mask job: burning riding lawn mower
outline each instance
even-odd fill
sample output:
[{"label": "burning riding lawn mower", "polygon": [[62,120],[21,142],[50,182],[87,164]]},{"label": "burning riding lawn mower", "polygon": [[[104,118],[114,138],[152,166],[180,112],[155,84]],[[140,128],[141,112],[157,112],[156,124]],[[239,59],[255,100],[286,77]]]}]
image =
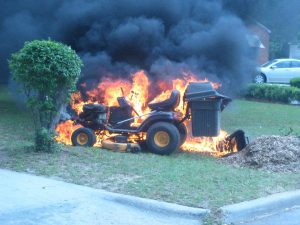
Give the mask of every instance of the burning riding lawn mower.
[{"label": "burning riding lawn mower", "polygon": [[[137,152],[141,151],[141,147],[146,148],[153,153],[163,155],[168,155],[180,148],[186,141],[190,129],[193,137],[217,137],[220,133],[220,125],[221,113],[232,99],[228,97],[220,94],[215,90],[210,82],[190,82],[185,90],[184,95],[182,99],[178,90],[172,90],[168,98],[157,102],[151,102],[148,104],[149,112],[143,115],[139,114],[132,105],[124,96],[117,98],[118,106],[113,106],[109,107],[102,104],[85,104],[81,113],[74,119],[74,123],[82,126],[73,132],[71,138],[72,144],[76,146],[93,146],[98,140],[103,148],[122,151]],[[225,151],[229,153],[243,149],[246,145],[246,139],[243,131],[237,131],[232,134],[227,136],[215,143],[216,147],[220,152]],[[185,113],[181,113],[176,110],[181,100],[185,102]],[[188,130],[186,124],[191,124]]]}]

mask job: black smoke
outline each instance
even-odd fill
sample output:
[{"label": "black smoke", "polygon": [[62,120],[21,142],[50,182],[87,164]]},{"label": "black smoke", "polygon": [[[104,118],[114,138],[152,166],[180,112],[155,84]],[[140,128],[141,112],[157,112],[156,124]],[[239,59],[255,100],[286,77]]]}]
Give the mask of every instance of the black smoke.
[{"label": "black smoke", "polygon": [[47,1],[25,0],[15,0],[9,1],[1,0],[0,27],[0,56],[1,80],[6,81],[9,75],[7,67],[7,61],[11,53],[21,48],[24,42],[35,39],[52,39],[64,42],[76,49],[84,61],[85,67],[82,77],[100,77],[105,75],[120,76],[127,76],[132,72],[143,68],[153,79],[171,76],[179,76],[182,71],[190,71],[203,78],[209,77],[217,81],[221,81],[231,89],[238,89],[241,83],[250,78],[254,63],[249,53],[249,48],[246,36],[247,32],[243,21],[250,12],[241,10],[245,6],[235,3],[240,1],[218,0],[117,0],[51,0]]}]

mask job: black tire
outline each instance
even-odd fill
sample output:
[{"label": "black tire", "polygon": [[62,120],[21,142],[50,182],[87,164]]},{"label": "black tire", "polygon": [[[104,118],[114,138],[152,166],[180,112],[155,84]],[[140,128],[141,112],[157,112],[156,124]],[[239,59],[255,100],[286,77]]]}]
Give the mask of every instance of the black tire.
[{"label": "black tire", "polygon": [[157,122],[150,127],[147,132],[146,144],[149,151],[153,153],[162,155],[166,155],[170,154],[178,149],[180,145],[180,135],[178,130],[177,127],[170,123],[164,122]]},{"label": "black tire", "polygon": [[261,74],[257,74],[254,78],[254,82],[258,84],[261,83],[266,83],[266,76],[264,74],[260,73]]},{"label": "black tire", "polygon": [[182,146],[186,140],[187,136],[187,129],[185,125],[183,124],[185,123],[179,123],[177,127],[179,132],[180,138],[180,142],[179,146]]},{"label": "black tire", "polygon": [[138,142],[141,148],[141,151],[144,152],[149,152],[147,145],[145,140],[140,141]]},{"label": "black tire", "polygon": [[96,142],[96,137],[94,131],[88,128],[81,127],[83,128],[78,128],[78,129],[74,131],[71,137],[72,144],[75,146],[85,146],[89,147],[93,146]]}]

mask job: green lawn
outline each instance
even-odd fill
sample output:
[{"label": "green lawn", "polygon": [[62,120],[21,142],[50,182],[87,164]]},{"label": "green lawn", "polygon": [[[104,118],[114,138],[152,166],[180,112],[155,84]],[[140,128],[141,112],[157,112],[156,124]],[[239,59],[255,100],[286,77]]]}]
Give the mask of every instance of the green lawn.
[{"label": "green lawn", "polygon": [[252,101],[240,100],[236,100],[226,108],[222,114],[222,126],[224,129],[232,132],[233,131],[240,128],[243,129],[250,138],[254,138],[263,135],[286,135],[290,133],[290,131],[292,135],[300,135],[300,107],[296,106],[281,104],[277,104],[257,102]]},{"label": "green lawn", "polygon": [[[0,86],[0,168],[5,168],[50,177],[57,179],[111,191],[173,202],[191,206],[215,208],[223,205],[251,199],[277,192],[300,188],[300,174],[286,173],[271,173],[246,168],[240,169],[234,168],[229,165],[224,165],[217,159],[208,157],[193,153],[178,153],[167,156],[160,156],[148,153],[135,154],[112,152],[96,148],[84,148],[65,146],[56,154],[37,153],[32,150],[32,126],[28,112],[21,107],[17,107],[4,88]],[[296,132],[300,132],[300,107],[295,107],[284,105],[260,103],[239,100],[234,102],[223,114],[223,127],[231,131],[242,127],[252,137],[264,134],[279,134],[290,127]]]}]

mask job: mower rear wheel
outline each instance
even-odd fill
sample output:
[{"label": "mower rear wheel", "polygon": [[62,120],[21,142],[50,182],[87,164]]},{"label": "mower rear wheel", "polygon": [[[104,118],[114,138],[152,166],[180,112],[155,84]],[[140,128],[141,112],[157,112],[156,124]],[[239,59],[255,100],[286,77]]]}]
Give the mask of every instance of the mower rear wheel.
[{"label": "mower rear wheel", "polygon": [[180,123],[177,127],[179,131],[180,137],[180,146],[182,146],[186,140],[187,138],[187,129],[184,123]]},{"label": "mower rear wheel", "polygon": [[147,136],[146,140],[147,148],[153,153],[162,155],[166,155],[170,154],[179,148],[180,144],[180,135],[178,130],[177,127],[170,123],[164,122],[159,122],[154,124],[149,128],[147,132]]},{"label": "mower rear wheel", "polygon": [[96,137],[94,131],[88,128],[82,127],[74,131],[71,137],[72,144],[75,146],[86,146],[90,147],[94,145],[96,141]]}]

